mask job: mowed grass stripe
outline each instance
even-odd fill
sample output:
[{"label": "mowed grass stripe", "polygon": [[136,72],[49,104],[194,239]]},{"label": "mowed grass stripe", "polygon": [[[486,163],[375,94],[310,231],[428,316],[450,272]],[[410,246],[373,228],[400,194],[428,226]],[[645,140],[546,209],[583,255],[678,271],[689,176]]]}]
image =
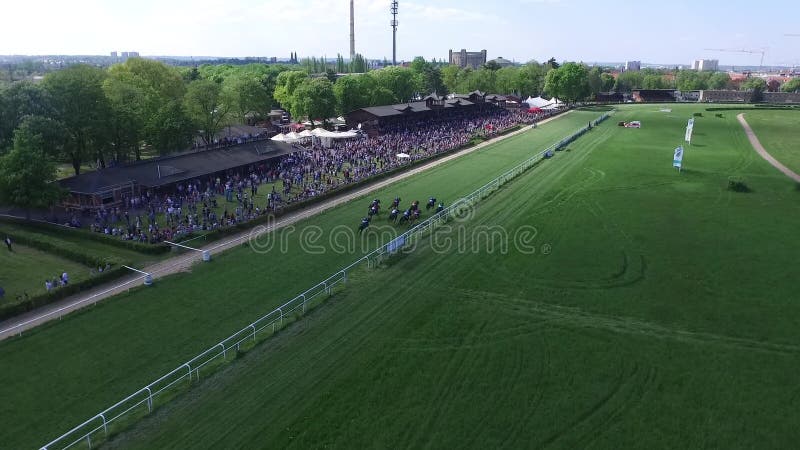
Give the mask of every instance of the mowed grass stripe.
[{"label": "mowed grass stripe", "polygon": [[[638,118],[648,126],[640,130],[617,130],[612,123],[592,132],[557,157],[504,187],[478,209],[465,231],[499,225],[511,230],[525,223],[538,227],[536,243],[552,243],[552,254],[436,252],[428,245],[377,270],[357,272],[348,288],[271,341],[254,350],[113,441],[113,448],[307,448],[311,447],[560,448],[714,448],[792,447],[798,438],[791,387],[800,361],[796,331],[800,308],[792,299],[793,285],[775,274],[791,264],[800,244],[789,238],[799,215],[789,182],[770,172],[769,166],[742,156],[750,151],[727,120],[706,124],[700,145],[686,155],[689,169],[680,175],[671,168],[672,134],[682,138],[681,117],[665,117],[643,106],[623,111],[620,120]],[[735,168],[758,176],[753,194],[726,195],[726,173]],[[644,258],[643,276],[627,280],[636,255]],[[549,172],[558,165],[571,167],[560,175]],[[637,132],[641,143],[621,145]],[[690,107],[674,107],[679,112],[691,112]]]},{"label": "mowed grass stripe", "polygon": [[[355,228],[370,199],[364,198],[275,233],[276,241],[285,243],[286,252],[279,251],[279,246],[268,254],[256,254],[246,247],[217,256],[212,263],[193,267],[193,272],[160,280],[153,288],[136,290],[15,339],[0,343],[0,357],[6,370],[0,372],[0,392],[7,401],[0,404],[0,419],[3,423],[0,440],[14,448],[40,445],[129,394],[317,282],[339,268],[355,260],[360,253],[332,253],[309,255],[302,250],[298,230],[305,226],[317,226],[326,233],[341,225]],[[432,194],[448,203],[484,184],[502,172],[569,134],[600,114],[593,112],[573,112],[550,123],[409,178],[373,195],[386,203],[396,195],[402,196],[406,205],[414,198],[423,202]]]}]

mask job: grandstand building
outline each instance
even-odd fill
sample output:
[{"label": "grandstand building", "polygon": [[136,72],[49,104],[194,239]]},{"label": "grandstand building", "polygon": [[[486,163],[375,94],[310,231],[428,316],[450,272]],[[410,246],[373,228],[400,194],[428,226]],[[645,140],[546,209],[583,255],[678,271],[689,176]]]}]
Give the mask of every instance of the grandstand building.
[{"label": "grandstand building", "polygon": [[230,172],[269,163],[285,155],[297,151],[291,145],[269,140],[263,140],[214,150],[193,151],[85,173],[59,181],[60,186],[69,192],[62,203],[62,207],[84,210],[90,210],[120,206],[124,198],[134,195],[140,195],[150,189],[168,189],[177,184],[198,178],[222,176]]},{"label": "grandstand building", "polygon": [[423,120],[433,117],[457,116],[461,113],[481,108],[504,107],[506,103],[506,97],[498,95],[488,95],[479,91],[475,91],[468,94],[455,94],[447,98],[434,93],[427,96],[420,101],[390,105],[361,108],[346,114],[345,118],[348,128],[354,129],[358,128],[372,135],[377,134],[379,129],[407,119],[411,117]]}]

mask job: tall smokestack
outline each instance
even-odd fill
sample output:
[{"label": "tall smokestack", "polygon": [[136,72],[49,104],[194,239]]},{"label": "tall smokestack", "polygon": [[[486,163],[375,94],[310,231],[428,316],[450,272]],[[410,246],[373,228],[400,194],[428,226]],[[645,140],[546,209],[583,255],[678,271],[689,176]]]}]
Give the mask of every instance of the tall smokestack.
[{"label": "tall smokestack", "polygon": [[354,60],[355,56],[355,46],[354,11],[354,0],[350,0],[350,61]]}]

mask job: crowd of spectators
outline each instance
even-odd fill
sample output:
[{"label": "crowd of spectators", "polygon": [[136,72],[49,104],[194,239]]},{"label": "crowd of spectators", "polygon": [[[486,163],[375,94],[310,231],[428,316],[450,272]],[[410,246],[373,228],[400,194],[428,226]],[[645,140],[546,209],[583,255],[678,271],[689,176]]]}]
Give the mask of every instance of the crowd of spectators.
[{"label": "crowd of spectators", "polygon": [[[382,127],[378,136],[335,141],[330,148],[323,147],[319,141],[298,146],[298,151],[284,156],[274,162],[251,167],[246,171],[200,178],[176,185],[170,192],[147,191],[141,195],[125,198],[123,206],[96,210],[89,227],[93,231],[132,241],[155,243],[197,232],[231,226],[280,209],[286,205],[318,196],[343,185],[360,181],[414,162],[462,147],[476,138],[489,138],[515,125],[535,123],[551,113],[530,114],[526,111],[489,108],[449,116],[445,118],[420,120],[411,118]],[[81,227],[80,220],[74,216],[68,225]],[[221,142],[217,145],[236,145],[231,142]]]}]

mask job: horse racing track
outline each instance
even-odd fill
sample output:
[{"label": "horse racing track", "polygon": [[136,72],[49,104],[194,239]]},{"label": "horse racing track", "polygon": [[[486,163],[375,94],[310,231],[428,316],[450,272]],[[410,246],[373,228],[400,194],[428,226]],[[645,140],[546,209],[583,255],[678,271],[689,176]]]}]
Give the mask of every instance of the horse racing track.
[{"label": "horse racing track", "polygon": [[[343,288],[298,321],[200,381],[191,390],[120,431],[103,445],[113,448],[257,448],[296,447],[581,448],[792,447],[797,440],[795,379],[800,360],[800,343],[796,331],[800,309],[788,271],[796,265],[800,190],[752,151],[733,114],[699,116],[680,173],[671,167],[673,149],[681,143],[686,120],[702,107],[672,105],[670,113],[647,105],[621,108],[617,115],[506,185],[459,220],[449,222],[418,243],[414,251],[393,256],[376,267],[354,271]],[[9,389],[0,416],[14,425],[10,448],[39,445],[210,345],[277,301],[330,273],[355,255],[256,252],[242,248],[148,290],[141,290],[1,347],[3,360],[13,362],[1,377],[20,391],[26,387],[18,378],[31,378],[23,395]],[[376,195],[386,204],[400,191],[404,199],[454,199],[519,161],[532,138],[556,140],[599,114],[578,111],[551,124],[399,184]],[[367,203],[363,200],[308,221],[326,234],[342,222],[354,228]],[[747,180],[749,193],[728,191],[728,179],[735,176]],[[47,418],[70,415],[56,427],[35,421],[38,413]],[[73,339],[89,350],[67,354],[65,339]],[[616,121],[642,121],[641,129],[617,128]],[[34,371],[24,360],[42,351]],[[81,380],[72,389],[62,371]],[[29,396],[36,406],[25,406],[20,395]]]}]

